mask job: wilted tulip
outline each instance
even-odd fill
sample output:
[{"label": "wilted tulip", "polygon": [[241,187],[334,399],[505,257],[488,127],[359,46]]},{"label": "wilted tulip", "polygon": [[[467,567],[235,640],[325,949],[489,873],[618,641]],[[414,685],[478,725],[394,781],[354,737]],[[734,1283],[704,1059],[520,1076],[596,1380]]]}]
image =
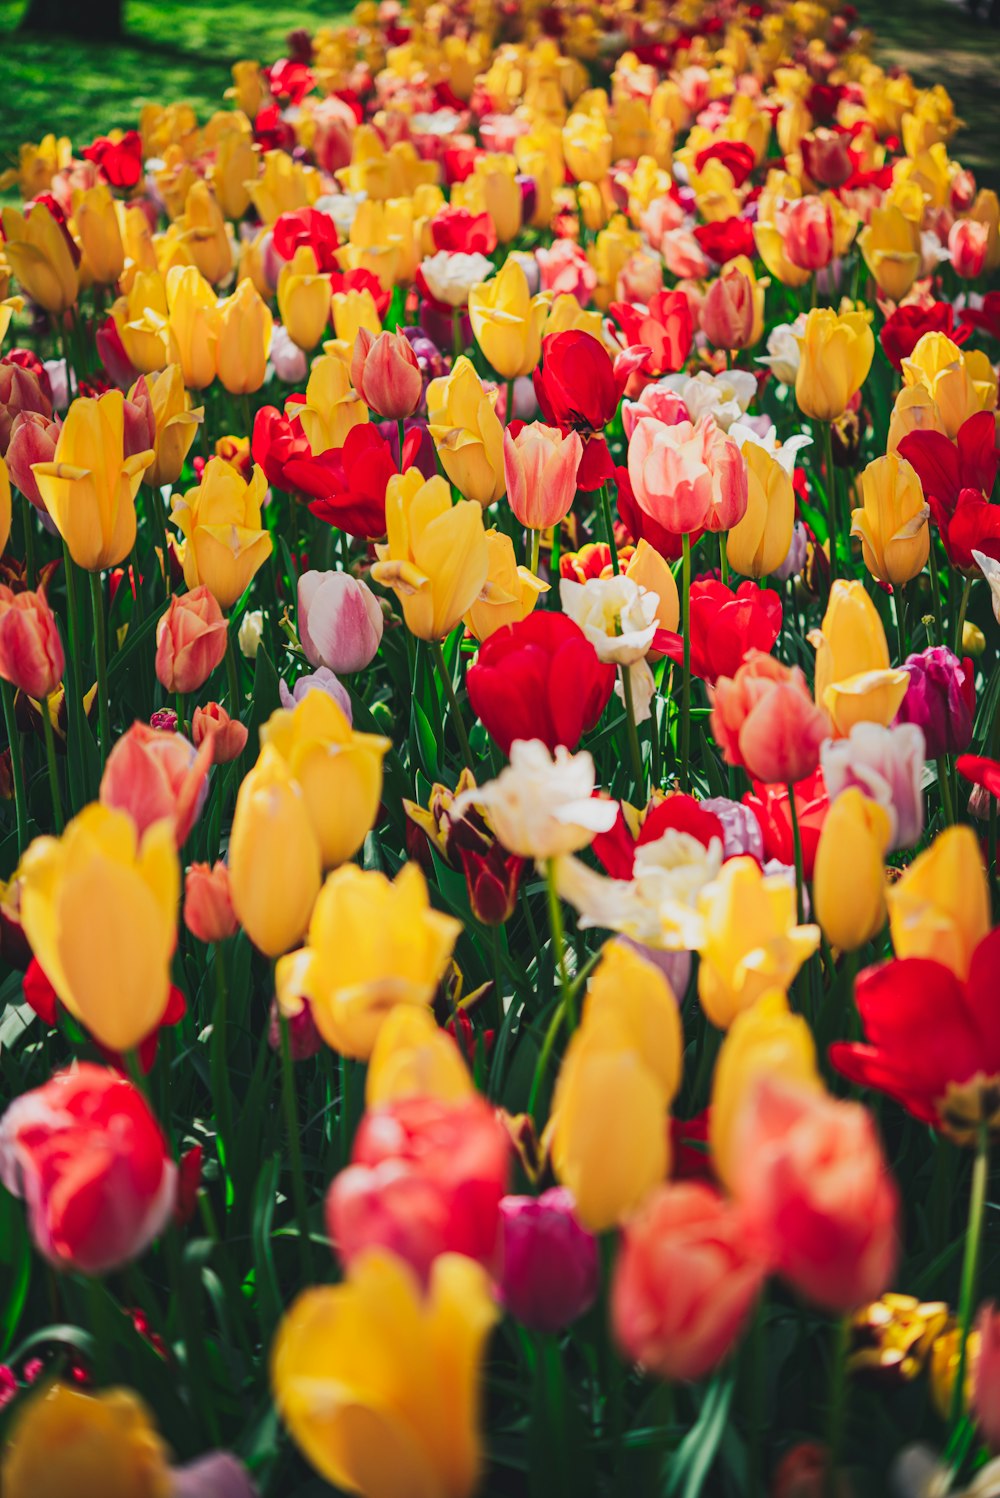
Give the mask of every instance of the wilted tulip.
[{"label": "wilted tulip", "polygon": [[380,645],[384,624],[382,610],[377,599],[365,583],[344,572],[333,570],[327,572],[307,571],[300,576],[297,587],[297,619],[299,635],[306,657],[314,667],[322,666],[340,674],[364,670],[372,661]]},{"label": "wilted tulip", "polygon": [[227,625],[218,603],[207,587],[201,585],[182,595],[173,595],[157,625],[155,666],[158,679],[167,691],[185,695],[199,690],[225,657],[227,648]]}]

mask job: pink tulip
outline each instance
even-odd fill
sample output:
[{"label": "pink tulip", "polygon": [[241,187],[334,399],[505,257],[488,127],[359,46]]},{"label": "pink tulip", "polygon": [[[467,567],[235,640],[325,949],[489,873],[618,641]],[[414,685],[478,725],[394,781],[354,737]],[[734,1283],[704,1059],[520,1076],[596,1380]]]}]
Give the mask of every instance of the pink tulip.
[{"label": "pink tulip", "polygon": [[156,821],[168,819],[173,823],[176,846],[182,846],[200,812],[207,794],[207,777],[212,761],[212,740],[207,738],[198,750],[181,734],[159,731],[137,721],[117,742],[109,755],[100,784],[99,797],[102,804],[124,811],[130,816],[140,836]]},{"label": "pink tulip", "polygon": [[708,340],[718,348],[730,350],[747,348],[754,342],[755,322],[754,289],[750,277],[734,264],[726,267],[718,278],[710,285],[701,308],[700,325]]},{"label": "pink tulip", "polygon": [[977,1322],[979,1346],[972,1372],[972,1405],[981,1435],[992,1451],[1000,1451],[1000,1316],[993,1301],[981,1307]]},{"label": "pink tulip", "polygon": [[202,585],[183,595],[174,595],[157,625],[155,666],[157,678],[167,691],[186,694],[199,690],[225,657],[227,646],[227,625],[218,603],[208,589]]},{"label": "pink tulip", "polygon": [[729,1353],[743,1334],[764,1278],[765,1266],[753,1249],[739,1211],[708,1186],[692,1181],[658,1186],[626,1226],[612,1285],[611,1314],[615,1337],[626,1354],[659,1377],[671,1380],[697,1380],[712,1371]]},{"label": "pink tulip", "polygon": [[663,266],[659,256],[643,251],[638,251],[627,260],[619,273],[615,289],[616,300],[637,304],[647,305],[654,296],[663,289]]},{"label": "pink tulip", "polygon": [[509,1313],[533,1330],[552,1332],[561,1330],[587,1311],[596,1298],[600,1279],[598,1246],[595,1236],[582,1226],[576,1216],[573,1195],[564,1188],[556,1186],[535,1197],[506,1195],[500,1205],[502,1224],[502,1269],[499,1284],[501,1297]]},{"label": "pink tulip", "polygon": [[357,335],[351,365],[351,382],[371,410],[388,419],[401,419],[412,415],[420,403],[423,391],[423,382],[416,356],[408,339],[398,332],[382,332],[376,337],[363,327]]},{"label": "pink tulip", "polygon": [[597,284],[597,274],[590,264],[585,253],[574,241],[566,239],[556,239],[550,248],[538,247],[535,257],[539,266],[541,290],[551,292],[554,296],[571,293],[582,306],[586,306]]},{"label": "pink tulip", "polygon": [[562,433],[559,429],[536,422],[525,426],[514,437],[508,428],[504,435],[504,464],[508,499],[512,510],[521,524],[531,529],[542,530],[560,523],[569,512],[575,498],[577,473],[583,451],[582,440],[577,432]]},{"label": "pink tulip", "polygon": [[[293,1062],[309,1060],[323,1050],[325,1043],[315,1022],[311,1003],[303,996],[301,1009],[295,1014],[287,1018],[290,1054]],[[267,1038],[269,1047],[277,1054],[281,1053],[282,1043],[280,1011],[275,997],[269,1015]]]},{"label": "pink tulip", "polygon": [[238,719],[233,719],[222,705],[214,701],[195,709],[192,719],[192,741],[197,749],[205,740],[210,741],[212,749],[212,764],[217,765],[230,763],[241,755],[248,741],[248,729]]},{"label": "pink tulip", "polygon": [[833,258],[834,248],[834,236],[832,215],[828,205],[819,195],[810,195],[781,203],[776,212],[775,225],[781,235],[785,252],[792,264],[803,270],[814,271],[827,267]]},{"label": "pink tulip", "polygon": [[640,226],[653,246],[661,251],[664,238],[667,234],[679,228],[684,222],[684,209],[672,198],[665,194],[656,198],[640,215]]},{"label": "pink tulip", "polygon": [[0,586],[0,677],[35,700],[41,701],[60,684],[65,670],[65,657],[55,617],[47,602],[43,591],[13,593],[8,587]]},{"label": "pink tulip", "polygon": [[650,383],[644,387],[635,401],[627,400],[622,405],[622,418],[626,438],[630,440],[637,424],[642,417],[650,416],[668,427],[691,421],[690,413],[685,403],[671,388],[659,383]]},{"label": "pink tulip", "polygon": [[340,707],[349,723],[353,723],[353,713],[350,695],[334,673],[326,667],[322,666],[313,672],[299,677],[296,681],[293,688],[289,688],[284,680],[279,681],[279,699],[282,707],[291,711],[310,690],[321,690],[326,692]]},{"label": "pink tulip", "polygon": [[235,934],[238,929],[238,922],[233,909],[230,895],[228,868],[220,859],[212,867],[206,863],[194,863],[186,871],[184,893],[184,920],[188,930],[199,940],[207,944],[220,942]]},{"label": "pink tulip", "polygon": [[22,412],[36,412],[51,420],[53,412],[52,402],[37,373],[17,363],[2,360],[0,364],[0,455],[6,456],[14,420]]},{"label": "pink tulip", "polygon": [[156,449],[157,443],[156,418],[145,375],[140,375],[130,394],[125,400],[123,406],[124,430],[124,454],[126,458],[141,453]]},{"label": "pink tulip", "polygon": [[684,228],[676,228],[664,234],[659,245],[668,271],[677,278],[706,278],[711,273],[711,263],[691,230]]},{"label": "pink tulip", "polygon": [[669,427],[652,417],[642,417],[635,425],[628,447],[628,472],[639,507],[671,532],[681,534],[706,529],[712,531],[729,530],[744,516],[748,502],[748,481],[746,465],[737,444],[725,435],[710,415],[693,424],[683,421]]},{"label": "pink tulip", "polygon": [[768,784],[796,784],[813,774],[819,763],[820,747],[831,731],[827,714],[815,704],[801,668],[787,666],[761,651],[750,651],[733,678],[719,677],[712,689],[711,731],[728,764],[745,768],[753,779]]},{"label": "pink tulip", "polygon": [[367,667],[377,652],[382,638],[384,620],[379,602],[366,584],[344,572],[332,570],[327,572],[309,571],[300,576],[297,593],[299,636],[307,658],[314,667],[324,666],[336,673],[354,673]]},{"label": "pink tulip", "polygon": [[61,424],[39,412],[26,411],[16,414],[10,430],[10,440],[6,457],[11,481],[30,503],[42,512],[47,513],[45,504],[41,497],[32,468],[33,463],[45,463],[53,461]]},{"label": "pink tulip", "polygon": [[948,245],[952,266],[958,276],[964,279],[976,279],[983,273],[988,247],[989,228],[987,224],[969,219],[962,219],[953,224],[948,235]]}]

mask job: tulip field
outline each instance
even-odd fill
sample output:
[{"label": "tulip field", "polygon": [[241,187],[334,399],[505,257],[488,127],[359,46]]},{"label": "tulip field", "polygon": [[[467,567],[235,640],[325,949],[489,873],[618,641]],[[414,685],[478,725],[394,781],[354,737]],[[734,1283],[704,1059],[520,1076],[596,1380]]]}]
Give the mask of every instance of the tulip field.
[{"label": "tulip field", "polygon": [[211,114],[165,94],[109,131],[26,140],[0,184],[0,1473],[1,1498],[889,1498],[1000,1496],[1000,1237],[993,1168],[1000,1131],[1000,494],[1000,200],[963,162],[961,123],[948,92],[881,64],[855,7],[815,0],[362,4],[347,16],[290,32],[283,57],[240,60]]}]

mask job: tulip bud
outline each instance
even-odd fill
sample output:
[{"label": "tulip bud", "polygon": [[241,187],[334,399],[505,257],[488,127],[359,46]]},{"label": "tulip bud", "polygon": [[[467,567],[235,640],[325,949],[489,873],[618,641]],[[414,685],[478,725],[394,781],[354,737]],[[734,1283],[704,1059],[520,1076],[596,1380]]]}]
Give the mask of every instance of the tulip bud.
[{"label": "tulip bud", "polygon": [[6,454],[14,422],[18,415],[25,412],[35,412],[51,421],[53,413],[52,401],[47,386],[43,388],[42,381],[36,371],[17,364],[0,361],[0,454]]},{"label": "tulip bud", "polygon": [[989,230],[987,225],[971,219],[956,220],[948,234],[948,245],[952,266],[956,274],[963,279],[976,279],[984,272],[989,240]]},{"label": "tulip bud", "polygon": [[782,238],[784,252],[793,264],[803,270],[813,272],[824,268],[830,264],[834,253],[833,223],[830,206],[818,195],[811,195],[782,204],[776,213],[775,224]]},{"label": "tulip bud", "polygon": [[218,337],[217,354],[219,379],[226,390],[234,394],[256,393],[264,382],[273,327],[273,315],[250,280],[239,281],[234,293],[220,303],[218,311]]},{"label": "tulip bud", "polygon": [[786,559],[793,538],[795,499],[791,475],[772,453],[758,443],[747,441],[742,448],[748,476],[748,503],[746,513],[729,532],[726,543],[728,563],[738,573],[758,580],[775,571]]},{"label": "tulip bud", "polygon": [[237,637],[239,647],[242,654],[245,658],[251,661],[255,661],[263,632],[263,611],[258,609],[246,612],[241,622]]},{"label": "tulip bud", "polygon": [[207,796],[207,778],[212,760],[211,744],[206,744],[199,753],[182,734],[159,731],[137,721],[114,745],[108,757],[100,785],[99,799],[103,805],[124,811],[131,818],[140,837],[155,822],[165,819],[172,823],[176,845],[180,848],[186,840]]},{"label": "tulip bud", "polygon": [[49,463],[53,460],[60,428],[58,423],[37,412],[26,411],[16,414],[10,430],[10,439],[6,458],[10,480],[33,506],[45,513],[45,509],[32,468],[34,463]]},{"label": "tulip bud", "polygon": [[927,561],[930,547],[929,510],[917,472],[909,463],[893,452],[870,462],[861,476],[863,507],[852,510],[852,535],[860,536],[865,566],[873,577],[894,587],[902,586],[920,573]]},{"label": "tulip bud", "polygon": [[43,591],[14,593],[8,587],[0,586],[0,677],[40,703],[59,686],[65,670],[65,659],[56,619],[47,602]]},{"label": "tulip bud", "polygon": [[416,356],[409,340],[397,332],[382,332],[375,338],[367,329],[361,328],[356,339],[351,364],[351,383],[370,409],[387,419],[402,419],[412,415],[420,403],[423,390],[423,382]]},{"label": "tulip bud", "polygon": [[167,691],[186,695],[200,689],[211,674],[223,661],[227,648],[227,625],[219,605],[207,586],[198,586],[185,595],[174,595],[157,625],[155,667],[158,680]]},{"label": "tulip bud", "polygon": [[289,336],[298,347],[308,352],[315,348],[320,341],[329,320],[331,297],[329,276],[320,273],[314,252],[308,244],[302,244],[296,249],[292,260],[283,266],[278,276],[277,299],[282,322]]},{"label": "tulip bud", "polygon": [[[301,1010],[287,1017],[289,1046],[292,1062],[305,1061],[318,1054],[325,1043],[316,1025],[310,1002],[303,997]],[[280,1054],[282,1049],[281,1012],[276,997],[272,1002],[269,1014],[267,1037],[268,1045],[276,1054]]]},{"label": "tulip bud", "polygon": [[152,420],[149,446],[155,448],[155,459],[144,475],[144,483],[153,488],[174,484],[179,478],[203,417],[203,408],[192,409],[191,399],[185,388],[182,370],[179,364],[168,364],[164,370],[144,375],[129,392],[129,399],[135,401],[141,388],[147,394]]},{"label": "tulip bud", "polygon": [[505,479],[509,504],[519,522],[530,529],[543,530],[561,523],[569,512],[576,494],[577,473],[583,454],[582,440],[577,432],[564,433],[557,428],[537,422],[523,426],[515,437],[508,428],[504,434],[503,450]]},{"label": "tulip bud", "polygon": [[566,1188],[551,1188],[538,1197],[507,1196],[500,1202],[502,1271],[499,1284],[501,1297],[508,1311],[531,1330],[557,1333],[586,1312],[596,1299],[599,1282],[599,1260],[597,1240],[577,1219],[572,1196]]},{"label": "tulip bud", "polygon": [[212,744],[212,763],[216,765],[225,764],[237,759],[242,753],[248,741],[248,729],[237,719],[231,718],[228,712],[216,701],[195,708],[192,720],[192,741],[197,749],[207,738]]},{"label": "tulip bud", "polygon": [[753,342],[755,315],[752,278],[740,269],[729,266],[709,288],[701,312],[701,329],[712,344],[721,349],[743,349],[751,346]]},{"label": "tulip bud", "polygon": [[251,940],[266,956],[274,957],[288,950],[304,933],[320,886],[321,862],[319,845],[310,820],[302,789],[292,777],[280,754],[271,746],[265,745],[257,762],[239,788],[228,850],[233,908]]},{"label": "tulip bud", "polygon": [[238,923],[232,905],[229,886],[229,873],[226,864],[220,860],[212,866],[206,863],[194,863],[186,871],[184,889],[184,920],[188,930],[199,940],[207,944],[220,942],[235,934],[238,929]]},{"label": "tulip bud", "polygon": [[909,656],[902,666],[908,682],[896,719],[896,723],[916,723],[924,733],[927,757],[931,759],[966,750],[972,738],[975,692],[971,662],[961,661],[946,646],[937,646]]},{"label": "tulip bud", "polygon": [[338,674],[358,672],[368,666],[377,652],[382,638],[384,619],[379,602],[365,583],[344,572],[332,570],[327,572],[308,571],[299,578],[297,591],[299,636],[307,658],[314,667],[323,666]]},{"label": "tulip bud", "polygon": [[875,937],[885,924],[886,912],[884,859],[891,840],[892,824],[888,812],[876,802],[865,797],[859,789],[852,787],[844,790],[831,805],[821,830],[815,859],[813,893],[816,918],[832,946],[851,952]]}]

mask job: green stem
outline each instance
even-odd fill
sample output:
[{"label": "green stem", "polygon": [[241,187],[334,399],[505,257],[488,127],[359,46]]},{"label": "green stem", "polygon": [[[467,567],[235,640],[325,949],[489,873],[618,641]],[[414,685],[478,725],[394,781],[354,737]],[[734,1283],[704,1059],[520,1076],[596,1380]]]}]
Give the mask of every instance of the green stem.
[{"label": "green stem", "polygon": [[929,555],[929,567],[934,619],[934,630],[928,628],[928,636],[931,645],[937,644],[935,633],[938,628],[943,632],[943,622],[938,565],[933,535],[932,534]]},{"label": "green stem", "polygon": [[77,810],[86,796],[86,790],[81,791],[78,775],[86,777],[83,756],[83,734],[88,731],[83,708],[83,698],[80,674],[80,628],[76,584],[76,569],[67,544],[63,540],[63,552],[67,605],[68,649],[66,653],[70,674],[65,684],[68,732],[67,737],[69,777],[72,807]]},{"label": "green stem", "polygon": [[131,554],[130,562],[132,577],[135,623],[137,628],[144,622],[145,612],[141,588],[141,578],[137,542]]},{"label": "green stem", "polygon": [[823,448],[826,477],[830,573],[831,584],[838,578],[837,541],[838,537],[837,484],[832,451],[832,431],[830,422],[824,420],[821,424],[823,435]]},{"label": "green stem", "polygon": [[722,583],[728,588],[730,581],[730,572],[728,559],[727,544],[728,537],[726,532],[719,532],[719,539],[720,569]]},{"label": "green stem", "polygon": [[949,769],[947,756],[941,756],[936,760],[937,766],[939,787],[942,803],[942,808],[946,825],[953,825],[955,821],[955,815],[949,777]]},{"label": "green stem", "polygon": [[162,553],[163,578],[166,597],[168,601],[171,595],[170,552],[165,507],[159,491],[154,487],[147,490],[147,511],[155,528],[154,553],[155,557],[155,541],[159,541]]},{"label": "green stem", "polygon": [[474,770],[472,753],[451,675],[445,661],[441,641],[432,641],[431,646],[436,666],[444,686],[464,762],[470,770]]},{"label": "green stem", "polygon": [[537,576],[539,567],[541,531],[533,528],[530,532],[530,541],[529,570]]},{"label": "green stem", "polygon": [[233,628],[230,623],[228,632],[226,662],[230,704],[229,709],[231,717],[239,720],[241,711],[241,696],[239,680],[239,669],[236,657],[236,649]]},{"label": "green stem", "polygon": [[963,645],[963,637],[965,620],[972,587],[972,578],[967,576],[964,582],[955,629],[954,646],[955,654],[961,657]]},{"label": "green stem", "polygon": [[690,779],[689,759],[690,755],[691,658],[690,613],[691,559],[690,534],[684,533],[682,537],[682,586],[681,595],[683,650],[683,665],[681,706],[679,779],[682,791],[688,791]]},{"label": "green stem", "polygon": [[847,1400],[847,1360],[850,1338],[850,1318],[845,1316],[835,1326],[828,1422],[828,1461],[825,1477],[825,1488],[826,1498],[837,1498],[840,1488],[838,1476],[842,1450]]},{"label": "green stem", "polygon": [[637,797],[637,804],[644,804],[646,799],[644,770],[636,723],[631,677],[631,667],[624,665],[620,668],[626,714],[627,737]]},{"label": "green stem", "polygon": [[535,1116],[538,1099],[542,1084],[554,1046],[566,1015],[566,1003],[564,998],[557,1006],[545,1035],[534,1072],[529,1096],[528,1109],[529,1116]]},{"label": "green stem", "polygon": [[988,1124],[982,1119],[979,1125],[976,1156],[973,1169],[958,1313],[959,1331],[958,1363],[952,1393],[950,1413],[950,1440],[954,1440],[965,1408],[965,1387],[969,1337],[975,1305],[986,1196],[989,1174],[989,1141]]},{"label": "green stem", "polygon": [[898,665],[902,666],[907,657],[906,628],[906,602],[905,585],[901,585],[893,594],[893,606],[897,635],[897,646],[899,654]]},{"label": "green stem", "polygon": [[95,639],[100,737],[100,748],[102,765],[106,762],[111,746],[110,711],[107,664],[106,626],[105,621],[101,575],[99,571],[92,571],[89,575],[91,604]]},{"label": "green stem", "polygon": [[306,1194],[299,1133],[295,1082],[288,1021],[283,1012],[279,1017],[281,1041],[281,1052],[283,1083],[283,1104],[292,1176],[292,1192],[299,1232],[302,1267],[305,1283],[312,1284],[314,1280]]},{"label": "green stem", "polygon": [[615,575],[620,574],[621,569],[617,551],[609,493],[606,482],[599,489],[599,499],[606,536],[611,556],[612,568]]},{"label": "green stem", "polygon": [[26,582],[29,590],[35,590],[37,576],[35,554],[34,515],[34,507],[25,497],[23,514],[24,528],[24,539]]},{"label": "green stem", "polygon": [[19,856],[24,853],[28,843],[28,815],[21,739],[16,723],[14,700],[14,687],[6,680],[0,680],[2,692],[4,717],[10,752],[14,786],[18,847]]},{"label": "green stem", "polygon": [[41,703],[48,775],[50,784],[54,821],[57,834],[61,834],[64,826],[64,817],[58,773],[53,726],[51,716],[51,699],[47,695]]},{"label": "green stem", "polygon": [[804,867],[801,834],[796,801],[794,784],[788,783],[787,787],[793,838],[796,881],[796,898],[797,921],[800,926],[804,921]]},{"label": "green stem", "polygon": [[514,418],[514,379],[510,378],[506,382],[505,426],[509,426]]},{"label": "green stem", "polygon": [[187,733],[185,705],[185,696],[182,692],[178,691],[175,696],[175,707],[177,718],[177,731],[183,734]]},{"label": "green stem", "polygon": [[397,430],[399,450],[399,462],[400,472],[403,468],[403,449],[405,441],[405,425],[403,417],[397,418]]},{"label": "green stem", "polygon": [[571,1011],[572,1003],[569,986],[566,958],[564,929],[561,906],[556,884],[556,860],[550,857],[546,862],[546,883],[551,936],[555,952],[556,964],[559,976],[562,999],[570,1029],[575,1028],[575,1016]]}]

